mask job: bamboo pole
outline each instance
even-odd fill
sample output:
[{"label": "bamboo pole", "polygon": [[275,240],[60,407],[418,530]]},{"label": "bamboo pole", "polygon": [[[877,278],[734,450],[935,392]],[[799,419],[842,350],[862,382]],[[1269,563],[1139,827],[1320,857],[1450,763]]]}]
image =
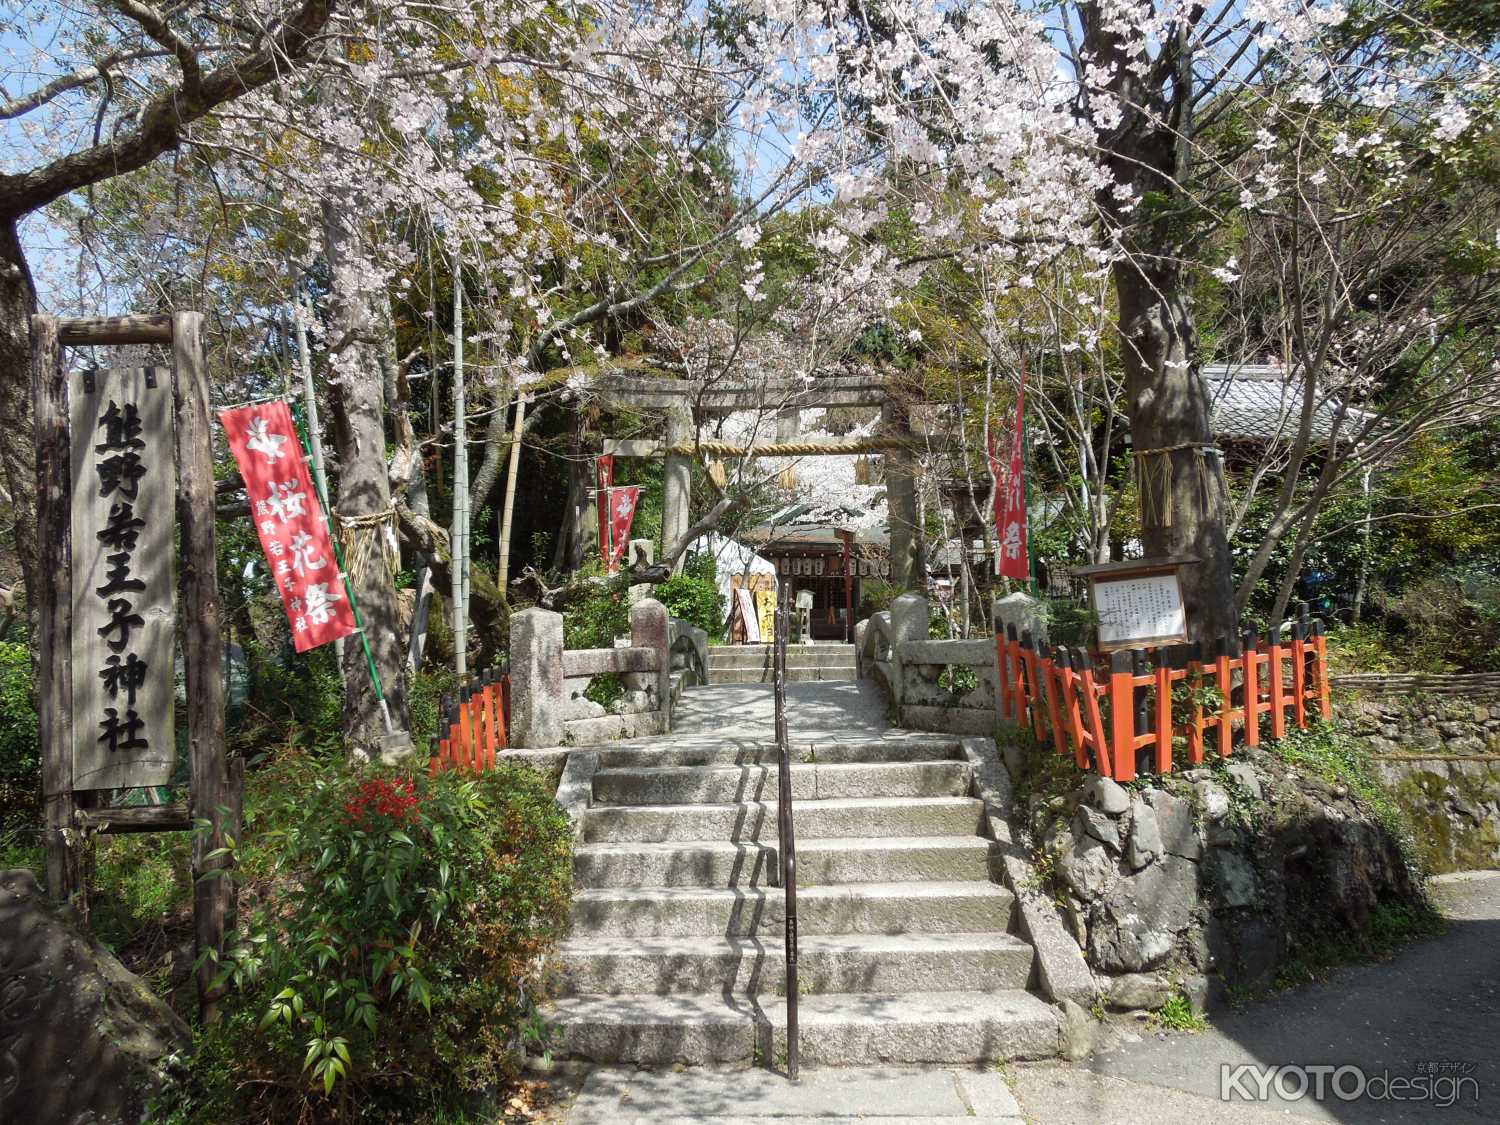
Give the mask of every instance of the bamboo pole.
[{"label": "bamboo pole", "polygon": [[512,523],[525,414],[529,396],[519,393],[516,399],[515,414],[508,460],[507,478],[499,537],[496,583],[501,595],[507,591]]},{"label": "bamboo pole", "polygon": [[467,674],[468,508],[468,487],[466,427],[466,405],[463,362],[462,285],[456,258],[453,277],[453,355],[455,462],[453,486],[453,510],[450,534],[453,546],[452,590],[455,667],[459,675]]},{"label": "bamboo pole", "polygon": [[[324,456],[306,328],[306,321],[311,312],[304,289],[296,292],[294,315],[295,338],[298,354],[298,365],[303,389],[304,411],[313,458],[314,481],[326,516],[331,516],[332,510],[324,465]],[[333,642],[336,661],[341,679],[344,674],[344,638],[338,638]]]}]

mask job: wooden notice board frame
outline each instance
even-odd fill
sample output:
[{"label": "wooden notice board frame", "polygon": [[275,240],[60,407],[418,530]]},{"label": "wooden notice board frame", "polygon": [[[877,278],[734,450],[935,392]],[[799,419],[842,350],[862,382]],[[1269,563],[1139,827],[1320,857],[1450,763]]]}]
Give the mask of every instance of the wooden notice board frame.
[{"label": "wooden notice board frame", "polygon": [[[39,674],[38,692],[48,893],[55,901],[72,901],[82,888],[82,841],[92,832],[196,831],[191,844],[199,1016],[206,1024],[217,1019],[217,999],[212,986],[230,912],[232,884],[226,877],[205,877],[228,866],[227,837],[238,837],[241,779],[238,760],[231,764],[226,754],[223,667],[223,610],[216,578],[215,511],[209,385],[202,343],[202,313],[185,311],[170,314],[111,318],[31,317],[31,378],[37,475]],[[94,671],[72,668],[73,492],[68,378],[61,359],[64,346],[164,345],[170,349],[175,479],[175,530],[179,538],[177,599],[186,683],[190,793],[187,803],[112,809],[98,805],[99,791],[73,789],[73,676],[92,676]]]},{"label": "wooden notice board frame", "polygon": [[1183,629],[1167,633],[1130,637],[1106,641],[1100,636],[1096,649],[1105,652],[1188,642],[1188,635],[1186,606],[1182,598],[1181,569],[1197,562],[1197,558],[1181,557],[1157,557],[1071,568],[1069,574],[1089,580],[1089,606],[1097,616],[1100,612],[1098,587],[1115,582],[1158,577],[1170,578],[1175,586],[1177,602],[1182,608]]}]

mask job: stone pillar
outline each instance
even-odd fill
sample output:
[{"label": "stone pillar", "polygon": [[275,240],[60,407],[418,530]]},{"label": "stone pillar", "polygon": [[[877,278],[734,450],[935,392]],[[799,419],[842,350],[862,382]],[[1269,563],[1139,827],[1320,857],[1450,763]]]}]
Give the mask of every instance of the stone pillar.
[{"label": "stone pillar", "polygon": [[[691,459],[688,455],[670,453],[665,456],[662,531],[663,554],[669,552],[687,530],[690,524],[691,490]],[[693,440],[693,424],[691,414],[684,408],[675,408],[668,413],[666,427],[666,444],[670,446],[689,443]],[[684,559],[680,555],[673,568],[673,574],[681,574]]]},{"label": "stone pillar", "polygon": [[1016,592],[994,601],[992,607],[996,633],[1004,636],[1007,625],[1014,625],[1018,635],[1027,630],[1031,632],[1035,640],[1047,640],[1047,626],[1042,606],[1037,600],[1022,592]]},{"label": "stone pillar", "polygon": [[[889,524],[890,582],[900,589],[916,589],[925,593],[925,574],[915,572],[914,561],[916,555],[918,513],[913,461],[910,451],[893,450],[886,453],[884,466]],[[900,404],[888,401],[882,405],[882,429],[888,437],[912,438],[909,419],[905,410]]]},{"label": "stone pillar", "polygon": [[899,717],[905,682],[901,647],[908,642],[926,642],[929,634],[930,612],[927,598],[917,593],[906,593],[893,600],[889,608],[890,620],[890,635],[891,691],[894,697],[892,701]]},{"label": "stone pillar", "polygon": [[652,598],[646,598],[633,605],[630,610],[631,648],[655,649],[659,658],[659,666],[655,678],[656,704],[663,714],[663,734],[670,730],[671,686],[670,619],[666,606]]},{"label": "stone pillar", "polygon": [[520,748],[554,747],[562,744],[565,695],[563,669],[563,618],[561,614],[540,608],[532,608],[513,614],[510,627],[511,721],[509,732],[510,745]]},{"label": "stone pillar", "polygon": [[800,408],[794,407],[778,409],[776,424],[776,441],[781,442],[792,441],[800,434]]}]

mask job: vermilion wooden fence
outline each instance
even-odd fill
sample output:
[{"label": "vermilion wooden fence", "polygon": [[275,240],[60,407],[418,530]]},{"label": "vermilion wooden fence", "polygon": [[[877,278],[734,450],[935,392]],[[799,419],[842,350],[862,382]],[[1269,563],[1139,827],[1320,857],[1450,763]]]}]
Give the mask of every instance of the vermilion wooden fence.
[{"label": "vermilion wooden fence", "polygon": [[429,768],[433,776],[443,769],[464,768],[477,770],[495,767],[497,752],[507,747],[507,730],[510,711],[510,678],[506,667],[497,667],[480,674],[454,694],[444,698],[440,717],[439,734]]},{"label": "vermilion wooden fence", "polygon": [[[1074,756],[1078,765],[1121,781],[1133,780],[1139,772],[1168,773],[1173,769],[1175,747],[1180,741],[1191,764],[1200,764],[1209,750],[1227,758],[1237,745],[1258,746],[1264,719],[1272,738],[1282,738],[1289,725],[1305,729],[1313,717],[1332,718],[1324,623],[1303,618],[1264,641],[1251,629],[1235,640],[1218,638],[1208,656],[1199,644],[1116,651],[1100,659],[1080,649],[1034,643],[1028,631],[1018,636],[1013,625],[996,638],[1002,717],[1030,726],[1039,741]],[[1180,684],[1189,689],[1174,714],[1174,689]]]}]

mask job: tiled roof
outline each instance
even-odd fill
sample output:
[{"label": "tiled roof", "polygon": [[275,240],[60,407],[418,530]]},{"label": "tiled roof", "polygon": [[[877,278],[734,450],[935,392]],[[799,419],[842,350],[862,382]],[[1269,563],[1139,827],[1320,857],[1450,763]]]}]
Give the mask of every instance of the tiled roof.
[{"label": "tiled roof", "polygon": [[[1216,437],[1271,441],[1291,439],[1297,433],[1303,404],[1301,384],[1287,379],[1285,369],[1277,365],[1216,365],[1203,365],[1202,374],[1210,398],[1212,428]],[[1332,432],[1338,406],[1336,400],[1328,399],[1317,404],[1313,413],[1312,438],[1316,443],[1327,443]],[[1340,439],[1347,439],[1365,417],[1365,412],[1349,407],[1339,426]]]}]

